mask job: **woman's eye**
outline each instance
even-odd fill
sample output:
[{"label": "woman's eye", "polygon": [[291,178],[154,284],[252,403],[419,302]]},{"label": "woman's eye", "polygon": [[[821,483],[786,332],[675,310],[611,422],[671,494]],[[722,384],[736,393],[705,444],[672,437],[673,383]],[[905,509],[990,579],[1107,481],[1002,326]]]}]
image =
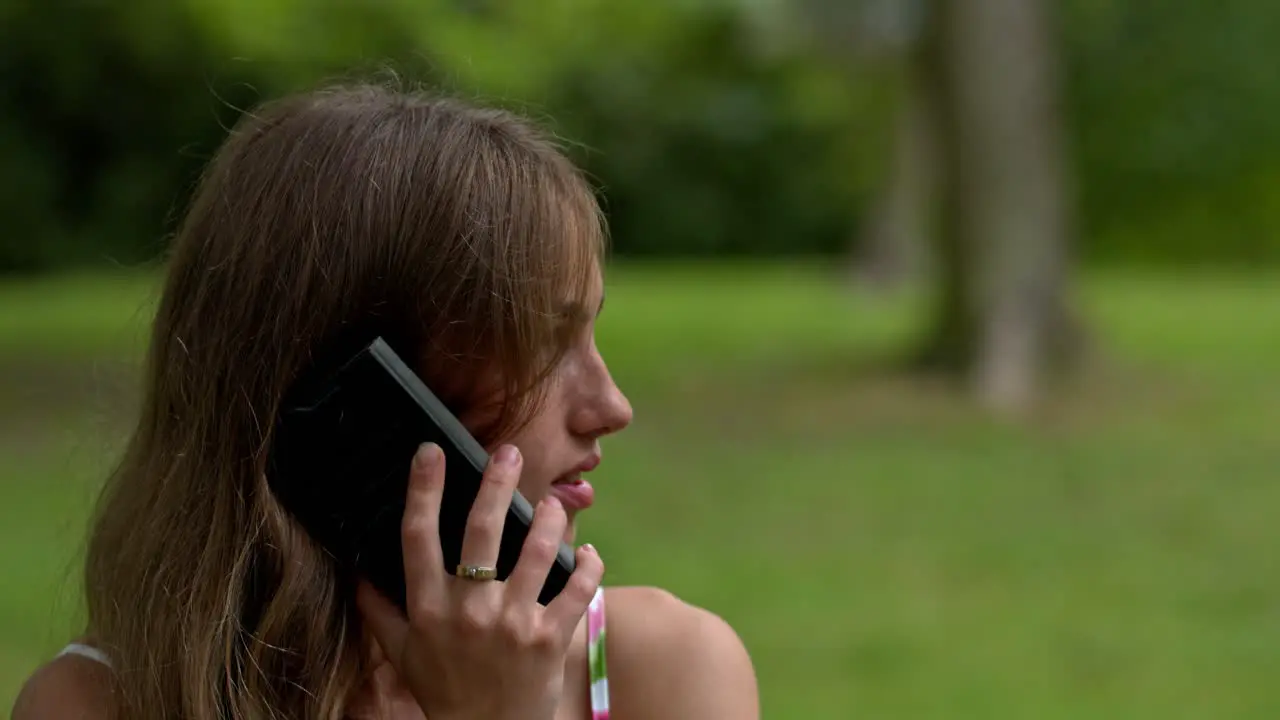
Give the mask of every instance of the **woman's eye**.
[{"label": "woman's eye", "polygon": [[586,334],[587,323],[582,322],[580,318],[570,318],[560,323],[557,334],[560,345],[565,348],[571,347],[577,344],[583,339]]}]

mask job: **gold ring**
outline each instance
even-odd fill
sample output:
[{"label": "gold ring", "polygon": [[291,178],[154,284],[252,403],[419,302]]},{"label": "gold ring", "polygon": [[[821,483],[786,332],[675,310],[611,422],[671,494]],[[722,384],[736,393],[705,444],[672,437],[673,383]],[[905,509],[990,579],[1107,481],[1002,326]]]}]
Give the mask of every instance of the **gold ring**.
[{"label": "gold ring", "polygon": [[475,565],[459,564],[455,572],[456,576],[467,580],[484,581],[495,580],[497,577],[497,569],[493,567]]}]

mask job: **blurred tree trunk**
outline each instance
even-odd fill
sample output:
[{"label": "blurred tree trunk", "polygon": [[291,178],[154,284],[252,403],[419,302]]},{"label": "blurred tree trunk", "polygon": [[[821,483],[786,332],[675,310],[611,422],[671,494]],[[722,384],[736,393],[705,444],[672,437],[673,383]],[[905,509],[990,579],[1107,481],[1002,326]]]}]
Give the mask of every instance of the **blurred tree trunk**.
[{"label": "blurred tree trunk", "polygon": [[1072,358],[1076,335],[1066,301],[1070,237],[1073,229],[1059,105],[1056,30],[1050,0],[940,0],[933,5],[924,46],[926,75],[938,102],[941,211],[936,257],[939,283],[932,326],[924,348],[924,359],[935,367],[971,378],[981,399],[997,409],[1018,410],[1033,400],[1049,369],[1064,368]]},{"label": "blurred tree trunk", "polygon": [[889,161],[883,185],[857,241],[852,256],[854,278],[872,287],[888,290],[899,286],[920,271],[929,236],[933,235],[936,171],[936,102],[924,72],[921,53],[918,47],[902,51],[902,79],[901,97],[895,113]]},{"label": "blurred tree trunk", "polygon": [[897,287],[919,272],[928,247],[935,196],[933,184],[936,177],[934,103],[931,97],[932,87],[924,81],[919,35],[925,0],[800,0],[794,5],[812,36],[841,64],[850,67],[850,81],[855,83],[858,72],[872,66],[889,71],[900,78],[899,101],[894,111],[884,178],[863,225],[852,232],[849,273],[856,283],[886,291]]}]

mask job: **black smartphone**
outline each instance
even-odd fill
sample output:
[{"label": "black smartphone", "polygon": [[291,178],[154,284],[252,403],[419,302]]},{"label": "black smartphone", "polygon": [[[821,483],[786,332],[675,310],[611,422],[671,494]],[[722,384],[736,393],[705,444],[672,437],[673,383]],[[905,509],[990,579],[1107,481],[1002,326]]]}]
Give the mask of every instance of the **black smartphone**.
[{"label": "black smartphone", "polygon": [[[440,517],[440,539],[446,571],[453,572],[459,563],[465,525],[490,456],[440,400],[382,338],[378,337],[324,378],[303,383],[290,392],[279,415],[268,463],[268,483],[278,500],[345,569],[364,577],[404,610],[405,589],[401,526],[412,459],[421,443],[434,442],[442,448],[446,459],[446,481]],[[497,566],[499,580],[509,576],[521,552],[534,514],[530,503],[516,491],[506,517]],[[538,600],[544,606],[562,591],[575,566],[573,549],[562,542]]]}]

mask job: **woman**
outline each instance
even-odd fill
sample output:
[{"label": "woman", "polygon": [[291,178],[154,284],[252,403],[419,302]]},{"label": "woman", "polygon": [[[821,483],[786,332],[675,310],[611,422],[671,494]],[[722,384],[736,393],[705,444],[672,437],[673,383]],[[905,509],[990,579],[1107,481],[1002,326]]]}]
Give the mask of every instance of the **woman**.
[{"label": "woman", "polygon": [[[208,168],[175,242],[147,359],[143,411],[121,463],[106,483],[92,533],[85,574],[88,615],[86,636],[32,675],[18,700],[14,718],[423,718],[434,720],[612,718],[755,718],[758,714],[753,669],[740,640],[723,621],[653,588],[614,588],[597,593],[604,565],[590,547],[578,548],[578,567],[566,591],[545,608],[534,601],[557,539],[572,541],[574,516],[591,504],[591,487],[580,478],[600,462],[599,440],[628,426],[632,409],[609,375],[594,343],[594,322],[602,301],[603,226],[590,187],[547,139],[510,114],[376,87],[354,87],[292,97],[249,113]],[[516,485],[538,508],[517,572],[505,583],[455,577],[441,563],[435,520],[445,470],[438,449],[422,448],[414,464],[402,533],[409,598],[406,614],[372,590],[341,582],[332,561],[279,506],[267,488],[265,459],[279,402],[294,379],[341,336],[391,337],[415,351],[418,372],[495,455],[468,521],[462,559],[470,565],[493,565],[504,510]]]}]

